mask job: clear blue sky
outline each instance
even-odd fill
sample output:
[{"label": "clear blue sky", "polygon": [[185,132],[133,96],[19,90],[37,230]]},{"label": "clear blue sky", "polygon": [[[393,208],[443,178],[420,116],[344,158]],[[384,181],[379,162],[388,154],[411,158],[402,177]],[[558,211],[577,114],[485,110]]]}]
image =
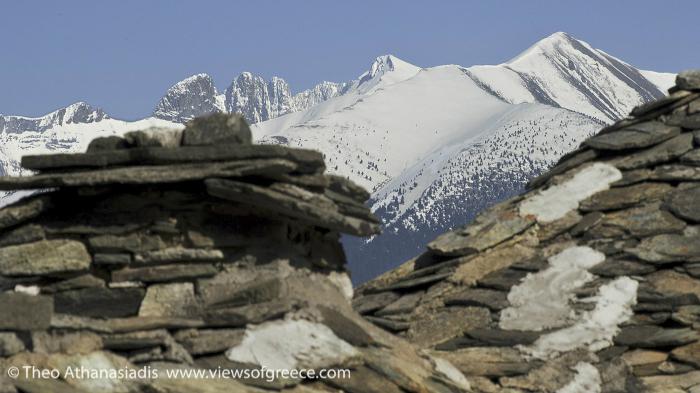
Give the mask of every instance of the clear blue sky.
[{"label": "clear blue sky", "polygon": [[153,0],[87,1],[2,1],[0,29],[0,113],[37,116],[79,100],[100,106],[115,118],[134,119],[148,115],[168,87],[193,73],[206,72],[213,76],[218,88],[223,90],[238,73],[249,70],[267,77],[278,75],[289,81],[296,92],[323,80],[342,81],[357,77],[377,55],[391,53],[418,66],[492,64],[506,61],[539,39],[557,31],[565,31],[640,68],[671,72],[700,66],[700,1],[591,1],[485,1],[387,1],[383,0],[359,1],[304,0],[294,1],[157,1]]}]

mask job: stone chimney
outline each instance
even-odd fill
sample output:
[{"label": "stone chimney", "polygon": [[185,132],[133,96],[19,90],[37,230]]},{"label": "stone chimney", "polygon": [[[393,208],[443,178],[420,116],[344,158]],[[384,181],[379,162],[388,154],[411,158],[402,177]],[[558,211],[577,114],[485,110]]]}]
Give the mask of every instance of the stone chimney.
[{"label": "stone chimney", "polygon": [[[149,129],[92,141],[86,153],[23,157],[22,166],[37,173],[27,177],[0,177],[0,190],[35,190],[34,194],[0,210],[0,392],[266,392],[271,391],[308,392],[461,392],[469,389],[466,380],[450,363],[417,350],[413,346],[363,320],[349,305],[353,292],[339,239],[340,233],[363,236],[379,233],[379,222],[364,205],[369,193],[346,179],[324,174],[323,156],[316,151],[252,144],[249,126],[238,116],[218,114],[193,120],[182,130]],[[167,370],[248,370],[252,378],[165,378]],[[337,370],[350,369],[350,379],[336,373],[321,379],[253,373],[262,370]],[[60,378],[37,378],[22,371],[15,380],[5,370],[26,366],[60,371]],[[68,373],[80,367],[95,370],[122,370],[126,378],[101,374],[97,379]]]}]

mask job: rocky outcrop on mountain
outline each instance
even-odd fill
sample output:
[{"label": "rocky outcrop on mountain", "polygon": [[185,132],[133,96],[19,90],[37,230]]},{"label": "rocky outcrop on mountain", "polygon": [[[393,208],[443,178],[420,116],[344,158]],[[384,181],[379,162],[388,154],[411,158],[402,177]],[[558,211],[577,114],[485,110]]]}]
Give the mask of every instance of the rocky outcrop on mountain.
[{"label": "rocky outcrop on mountain", "polygon": [[283,86],[283,81],[277,79],[268,83],[261,77],[248,72],[244,72],[234,79],[232,83],[227,89],[225,93],[226,111],[232,113],[241,113],[250,123],[257,123],[275,117],[281,112],[289,109],[289,95],[283,95],[288,92],[288,86]]},{"label": "rocky outcrop on mountain", "polygon": [[177,83],[169,89],[166,94],[157,105],[153,113],[154,117],[178,123],[184,123],[196,117],[218,112],[224,111],[222,96],[219,95],[211,77],[206,74],[197,74]]},{"label": "rocky outcrop on mountain", "polygon": [[[238,116],[218,114],[189,121],[183,130],[151,129],[95,139],[85,153],[25,156],[23,166],[37,173],[29,177],[0,177],[1,190],[45,190],[0,210],[0,392],[155,392],[170,393],[215,392],[462,392],[470,389],[466,379],[451,363],[424,352],[364,320],[351,307],[352,292],[338,233],[365,236],[378,233],[378,222],[364,205],[369,193],[348,180],[324,174],[325,166],[320,152],[276,146],[252,145],[249,126]],[[21,371],[15,380],[6,376],[5,369],[29,366],[59,372],[60,378],[42,378]],[[196,378],[190,373],[174,377],[173,370],[202,370],[214,372],[212,377]],[[324,372],[325,380],[298,375],[298,370]],[[234,372],[244,373],[242,378],[231,378]],[[270,374],[275,370],[287,370],[287,374]],[[338,373],[349,368],[350,378]]]},{"label": "rocky outcrop on mountain", "polygon": [[275,118],[286,114],[304,110],[333,97],[344,94],[351,85],[348,83],[342,83],[324,82],[311,89],[303,91],[295,95],[292,94],[288,83],[282,78],[274,77],[268,82],[260,76],[245,72],[236,77],[225,93],[225,110],[230,113],[241,113],[250,123],[256,123]]},{"label": "rocky outcrop on mountain", "polygon": [[237,76],[223,94],[219,94],[210,76],[206,74],[195,75],[177,83],[171,87],[155,108],[153,116],[157,118],[178,123],[184,123],[196,117],[218,112],[242,114],[248,122],[255,123],[267,120],[287,114],[307,109],[321,102],[345,93],[351,87],[351,83],[322,82],[314,87],[293,95],[289,85],[283,78],[273,77],[267,82],[263,77],[245,71]]},{"label": "rocky outcrop on mountain", "polygon": [[93,107],[84,102],[78,102],[64,108],[50,113],[41,117],[34,118],[21,116],[0,115],[0,133],[18,133],[30,130],[39,132],[57,126],[70,124],[98,122],[109,118],[102,109]]},{"label": "rocky outcrop on mountain", "polygon": [[280,77],[273,77],[268,81],[261,76],[248,72],[243,72],[235,78],[223,94],[218,94],[210,76],[206,74],[199,74],[186,79],[172,86],[161,100],[154,111],[153,116],[160,119],[183,123],[195,117],[215,112],[236,113],[242,114],[249,123],[258,123],[292,113],[306,110],[327,100],[344,94],[354,88],[366,93],[382,79],[396,77],[391,73],[399,68],[398,74],[409,72],[415,74],[420,69],[390,55],[376,57],[369,70],[361,75],[358,80],[342,83],[324,81],[310,89],[293,94],[288,83]]},{"label": "rocky outcrop on mountain", "polygon": [[353,303],[356,310],[371,322],[451,361],[469,380],[475,392],[700,392],[700,323],[700,281],[696,267],[700,261],[700,171],[697,158],[700,151],[700,71],[681,72],[669,96],[635,108],[628,117],[600,131],[562,159],[554,168],[531,182],[528,191],[482,212],[472,223],[436,237],[423,254],[360,287]]}]

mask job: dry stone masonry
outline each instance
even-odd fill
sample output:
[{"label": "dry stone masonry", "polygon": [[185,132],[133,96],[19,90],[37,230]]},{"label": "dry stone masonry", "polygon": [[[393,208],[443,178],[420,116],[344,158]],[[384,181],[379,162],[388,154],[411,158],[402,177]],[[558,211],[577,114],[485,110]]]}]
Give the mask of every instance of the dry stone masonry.
[{"label": "dry stone masonry", "polygon": [[531,182],[529,192],[485,210],[473,223],[436,237],[424,254],[358,288],[353,307],[369,321],[451,361],[466,376],[475,392],[586,392],[615,392],[700,393],[700,71],[681,72],[668,97],[635,108],[629,117],[601,130],[547,173]]},{"label": "dry stone masonry", "polygon": [[[351,307],[352,290],[338,233],[365,236],[378,233],[378,221],[364,205],[369,193],[346,179],[324,174],[323,156],[315,151],[252,144],[250,131],[241,117],[220,114],[192,120],[183,131],[146,130],[93,140],[86,153],[23,157],[23,167],[37,172],[32,177],[0,178],[1,190],[37,190],[35,194],[0,210],[0,370],[0,392],[38,393],[125,392],[169,393],[286,391],[300,393],[341,391],[357,393],[426,392],[463,392],[469,389],[466,379],[450,362],[430,355],[362,319]],[[62,377],[58,379],[8,378],[4,372],[11,366],[29,366],[62,371],[79,367],[108,370],[237,369],[351,369],[351,379],[180,379],[156,378],[126,379]]]}]

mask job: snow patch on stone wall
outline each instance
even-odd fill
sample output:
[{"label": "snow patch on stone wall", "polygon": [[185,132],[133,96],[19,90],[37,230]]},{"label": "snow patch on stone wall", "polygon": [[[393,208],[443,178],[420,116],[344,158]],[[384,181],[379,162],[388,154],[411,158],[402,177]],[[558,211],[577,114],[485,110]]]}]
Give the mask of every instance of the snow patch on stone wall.
[{"label": "snow patch on stone wall", "polygon": [[579,202],[601,191],[607,190],[612,183],[622,178],[621,172],[612,165],[601,163],[596,163],[582,169],[570,179],[546,189],[523,201],[520,206],[520,215],[534,215],[539,222],[550,222],[561,218],[574,209],[578,208]]},{"label": "snow patch on stone wall", "polygon": [[598,369],[589,363],[581,362],[574,367],[577,373],[573,380],[556,392],[557,393],[600,393],[602,381]]},{"label": "snow patch on stone wall", "polygon": [[296,320],[288,319],[283,321],[268,322],[247,329],[243,341],[239,345],[229,349],[226,353],[227,358],[232,361],[253,364],[276,370],[309,369],[323,368],[342,363],[349,358],[360,355],[358,351],[348,343],[336,336],[331,329],[322,324],[304,320]]},{"label": "snow patch on stone wall", "polygon": [[569,305],[574,296],[574,291],[594,279],[595,276],[588,272],[589,269],[605,260],[605,255],[589,247],[581,246],[577,246],[566,249],[548,259],[550,266],[546,269],[535,274],[530,274],[518,285],[511,288],[508,297],[511,306],[503,310],[500,315],[500,328],[507,330],[532,330],[536,331],[565,326],[575,320],[576,315]]},{"label": "snow patch on stone wall", "polygon": [[554,357],[560,353],[571,351],[578,348],[587,347],[589,351],[595,352],[612,345],[614,336],[619,332],[619,325],[627,321],[634,313],[632,308],[636,303],[638,282],[628,277],[621,277],[600,287],[595,308],[591,311],[582,313],[575,324],[569,327],[542,336],[529,348],[524,351],[537,358],[545,359]]}]

